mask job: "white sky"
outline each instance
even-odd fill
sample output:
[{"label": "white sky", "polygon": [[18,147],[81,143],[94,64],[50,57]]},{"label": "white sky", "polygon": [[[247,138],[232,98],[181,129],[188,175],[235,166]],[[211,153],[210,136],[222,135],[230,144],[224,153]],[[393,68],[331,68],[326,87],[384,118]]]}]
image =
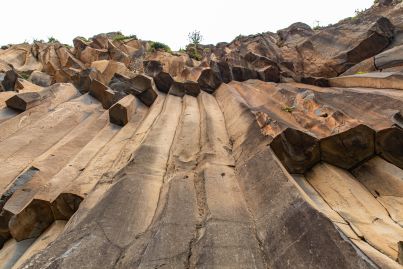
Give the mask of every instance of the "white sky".
[{"label": "white sky", "polygon": [[196,29],[200,31],[204,37],[203,44],[215,43],[223,41],[229,42],[240,34],[247,35],[261,32],[274,31],[284,28],[295,22],[301,21],[313,26],[318,20],[322,26],[336,22],[346,17],[353,16],[356,9],[364,9],[371,6],[373,0],[251,0],[244,1],[212,0],[187,1],[183,0],[143,0],[139,1],[119,0],[70,0],[66,1],[50,0],[14,0],[10,1],[2,1],[1,6],[0,24],[2,28],[0,32],[0,44],[20,43],[26,40],[30,42],[33,38],[46,40],[51,35],[62,42],[71,44],[74,37],[79,36],[90,37],[98,33],[116,31],[122,31],[125,35],[136,34],[140,39],[158,41],[168,44],[172,49],[177,50],[181,47],[185,47],[188,42],[187,34]]}]

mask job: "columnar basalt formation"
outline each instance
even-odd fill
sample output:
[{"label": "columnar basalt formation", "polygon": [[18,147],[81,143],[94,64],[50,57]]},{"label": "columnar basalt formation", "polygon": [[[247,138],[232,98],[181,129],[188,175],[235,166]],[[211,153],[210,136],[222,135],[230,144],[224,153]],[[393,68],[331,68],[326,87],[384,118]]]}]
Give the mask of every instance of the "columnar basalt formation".
[{"label": "columnar basalt formation", "polygon": [[403,47],[403,4],[398,1],[379,1],[373,7],[352,19],[347,19],[331,26],[314,29],[303,23],[296,23],[277,32],[237,37],[233,42],[194,46],[202,57],[196,60],[185,52],[169,52],[151,49],[151,43],[116,33],[99,34],[89,40],[77,36],[72,49],[57,42],[11,45],[0,49],[0,247],[0,268],[307,268],[402,268],[403,247],[403,62],[401,58]]}]

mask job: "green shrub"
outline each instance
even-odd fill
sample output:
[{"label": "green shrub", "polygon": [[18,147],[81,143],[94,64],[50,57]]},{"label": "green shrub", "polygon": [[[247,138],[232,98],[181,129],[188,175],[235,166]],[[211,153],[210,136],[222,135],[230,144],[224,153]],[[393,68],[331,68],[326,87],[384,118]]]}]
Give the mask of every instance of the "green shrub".
[{"label": "green shrub", "polygon": [[290,106],[286,106],[281,109],[286,112],[291,113],[294,111],[295,107],[294,106],[288,107]]},{"label": "green shrub", "polygon": [[194,30],[194,31],[188,34],[188,36],[190,43],[195,44],[193,45],[197,45],[200,44],[203,39],[203,37],[200,32],[201,31]]},{"label": "green shrub", "polygon": [[24,79],[24,80],[28,80],[29,76],[30,78],[30,73],[26,72],[22,72],[18,73],[20,77]]},{"label": "green shrub", "polygon": [[159,42],[151,42],[150,47],[151,51],[156,51],[161,50],[167,52],[172,53],[172,52],[171,48],[167,45],[163,43]]},{"label": "green shrub", "polygon": [[137,40],[137,36],[135,35],[130,35],[128,36],[124,35],[120,32],[118,32],[113,38],[114,41],[121,41],[129,39],[133,39]]},{"label": "green shrub", "polygon": [[48,43],[59,43],[59,41],[55,38],[52,36],[50,37],[48,37]]},{"label": "green shrub", "polygon": [[189,57],[198,61],[202,60],[203,57],[199,52],[196,47],[192,46],[189,46],[187,49],[187,53],[189,56]]}]

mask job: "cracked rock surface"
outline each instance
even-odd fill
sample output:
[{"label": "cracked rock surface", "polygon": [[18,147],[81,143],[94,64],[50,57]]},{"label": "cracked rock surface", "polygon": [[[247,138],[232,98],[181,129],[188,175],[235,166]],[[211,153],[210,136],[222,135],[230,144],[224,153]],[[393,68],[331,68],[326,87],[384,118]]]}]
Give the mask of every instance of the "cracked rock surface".
[{"label": "cracked rock surface", "polygon": [[128,38],[116,40],[115,33],[99,34],[90,39],[75,37],[73,49],[58,43],[42,43],[11,45],[0,49],[0,269],[153,268],[363,268],[402,268],[403,216],[403,22],[403,4],[396,1],[381,1],[353,20],[347,19],[320,29],[311,29],[307,24],[297,23],[277,32],[238,37],[231,42],[196,47],[203,59],[195,60],[185,52],[149,51],[150,42]]}]

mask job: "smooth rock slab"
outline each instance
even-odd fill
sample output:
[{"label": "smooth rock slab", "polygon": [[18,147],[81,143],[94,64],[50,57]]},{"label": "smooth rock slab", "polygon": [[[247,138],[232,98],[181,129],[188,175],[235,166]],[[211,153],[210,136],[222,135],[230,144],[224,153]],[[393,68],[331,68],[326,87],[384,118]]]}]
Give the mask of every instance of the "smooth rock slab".
[{"label": "smooth rock slab", "polygon": [[371,73],[361,74],[337,77],[329,79],[330,86],[335,87],[342,87],[346,88],[357,87],[367,88],[388,89],[398,89],[403,90],[403,74],[394,72],[375,72]]},{"label": "smooth rock slab", "polygon": [[374,57],[374,63],[377,69],[384,69],[403,65],[403,44],[402,46],[398,46],[393,48],[389,50],[387,50],[379,54]]}]

